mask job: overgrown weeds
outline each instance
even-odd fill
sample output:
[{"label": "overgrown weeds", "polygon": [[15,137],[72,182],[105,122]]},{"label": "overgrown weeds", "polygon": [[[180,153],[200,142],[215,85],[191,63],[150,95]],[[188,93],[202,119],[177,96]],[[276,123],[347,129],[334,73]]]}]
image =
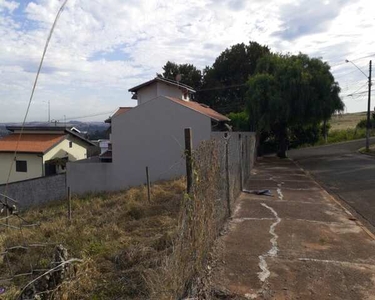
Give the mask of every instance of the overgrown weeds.
[{"label": "overgrown weeds", "polygon": [[[75,276],[71,279],[66,281],[54,294],[54,299],[150,299],[150,293],[149,284],[146,279],[151,270],[159,267],[164,258],[173,252],[173,241],[177,234],[179,212],[185,188],[185,183],[183,179],[173,181],[163,182],[154,185],[152,191],[152,202],[148,204],[146,187],[132,188],[123,192],[92,195],[73,199],[73,219],[71,223],[67,220],[66,203],[60,202],[29,210],[21,216],[30,222],[40,222],[40,226],[36,228],[24,227],[22,231],[10,229],[0,232],[0,253],[5,248],[18,245],[36,243],[52,245],[36,249],[22,250],[13,253],[10,257],[13,274],[30,272],[30,262],[33,269],[44,268],[48,265],[52,256],[53,245],[62,244],[68,249],[70,257],[82,258],[84,262],[76,266]],[[5,287],[6,292],[1,299],[14,299],[18,291],[31,279],[27,275],[8,282],[0,282],[1,286]],[[5,261],[0,261],[0,272],[2,277],[9,272]]]}]

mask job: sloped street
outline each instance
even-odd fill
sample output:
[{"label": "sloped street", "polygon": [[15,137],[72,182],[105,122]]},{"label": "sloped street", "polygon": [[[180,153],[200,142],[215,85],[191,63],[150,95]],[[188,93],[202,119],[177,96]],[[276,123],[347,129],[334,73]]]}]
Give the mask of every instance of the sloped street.
[{"label": "sloped street", "polygon": [[[354,213],[357,218],[366,223],[367,222],[372,225],[372,229],[374,232],[375,220],[375,157],[365,155],[358,153],[358,149],[365,146],[365,139],[354,141],[318,147],[307,148],[289,151],[289,156],[313,176],[324,188],[337,197],[340,198],[346,207]],[[371,138],[371,143],[375,144],[375,138]]]},{"label": "sloped street", "polygon": [[291,160],[281,160],[274,158],[264,158],[256,166],[250,185],[252,190],[270,189],[272,196],[266,196],[243,193],[239,199],[227,233],[220,239],[217,250],[218,264],[214,269],[212,278],[214,289],[221,299],[369,299],[375,299],[375,245],[374,236],[310,177]]}]

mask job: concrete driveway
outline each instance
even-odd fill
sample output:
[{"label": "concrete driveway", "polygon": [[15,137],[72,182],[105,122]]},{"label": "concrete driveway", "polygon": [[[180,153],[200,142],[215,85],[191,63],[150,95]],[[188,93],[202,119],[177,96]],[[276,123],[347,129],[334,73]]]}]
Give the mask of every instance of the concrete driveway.
[{"label": "concrete driveway", "polygon": [[[366,223],[366,221],[373,226],[370,230],[374,231],[375,225],[375,157],[360,154],[356,151],[365,145],[365,140],[358,140],[349,142],[325,146],[308,148],[289,151],[288,155],[315,178],[324,188],[341,199],[347,204],[346,207],[353,212],[359,218]],[[375,144],[375,138],[371,138],[371,144]]]}]

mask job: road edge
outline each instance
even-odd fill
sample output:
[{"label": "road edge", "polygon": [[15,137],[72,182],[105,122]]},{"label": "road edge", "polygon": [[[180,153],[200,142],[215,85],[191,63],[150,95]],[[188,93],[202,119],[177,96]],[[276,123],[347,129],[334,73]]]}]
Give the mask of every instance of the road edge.
[{"label": "road edge", "polygon": [[368,221],[358,212],[352,207],[341,197],[323,184],[308,171],[303,168],[297,161],[291,158],[287,158],[294,163],[309,177],[323,190],[326,192],[330,199],[340,207],[347,215],[351,217],[350,219],[354,222],[369,236],[375,241],[375,227]]}]

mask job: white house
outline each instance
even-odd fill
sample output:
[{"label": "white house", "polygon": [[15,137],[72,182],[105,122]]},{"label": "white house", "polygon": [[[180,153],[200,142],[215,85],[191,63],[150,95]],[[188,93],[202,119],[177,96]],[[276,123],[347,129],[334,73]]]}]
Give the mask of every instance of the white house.
[{"label": "white house", "polygon": [[74,192],[85,192],[95,190],[114,190],[145,183],[145,168],[148,167],[152,181],[163,179],[168,179],[185,174],[184,149],[184,129],[188,127],[192,128],[193,136],[193,145],[197,146],[201,141],[210,139],[212,132],[224,127],[223,123],[230,121],[227,117],[213,110],[206,105],[191,101],[191,95],[195,92],[192,88],[174,81],[166,80],[159,77],[130,89],[133,94],[133,98],[139,102],[135,108],[121,108],[108,120],[111,124],[112,163],[99,165],[91,163],[89,165],[92,180],[83,182],[78,179],[83,177],[85,167],[80,163],[69,164],[68,171],[68,183]]},{"label": "white house", "polygon": [[25,127],[21,135],[21,126],[8,126],[7,129],[13,133],[0,139],[0,184],[7,183],[10,168],[13,160],[15,151],[17,151],[16,161],[13,164],[9,182],[14,182],[52,175],[65,172],[65,168],[66,162],[79,160],[87,158],[87,152],[88,148],[94,146],[92,143],[82,137],[74,131],[64,127],[52,126],[37,127],[29,126]]}]

